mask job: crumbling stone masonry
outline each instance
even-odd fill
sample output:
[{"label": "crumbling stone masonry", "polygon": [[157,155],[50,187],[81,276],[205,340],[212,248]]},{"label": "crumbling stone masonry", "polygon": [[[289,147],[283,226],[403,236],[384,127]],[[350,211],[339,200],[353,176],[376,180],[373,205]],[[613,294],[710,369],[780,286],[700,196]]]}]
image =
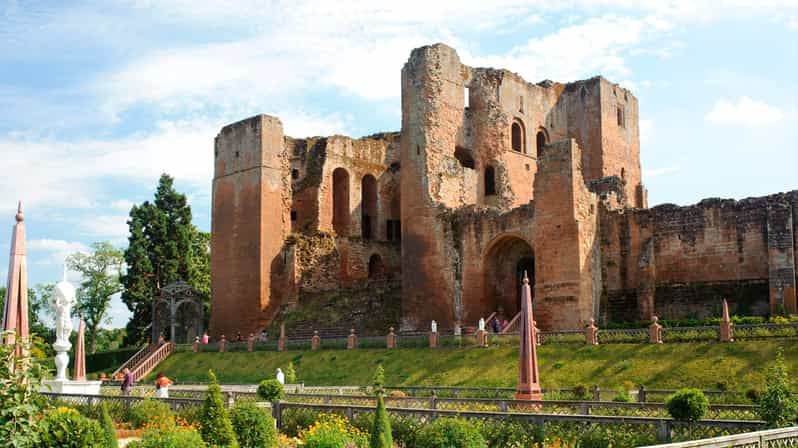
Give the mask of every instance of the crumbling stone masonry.
[{"label": "crumbling stone masonry", "polygon": [[401,289],[401,329],[426,329],[434,318],[442,327],[473,326],[478,319],[500,309],[511,318],[520,310],[521,278],[528,272],[538,326],[542,329],[582,329],[592,316],[604,321],[719,315],[721,298],[727,298],[733,312],[764,314],[783,311],[796,312],[796,224],[798,220],[798,191],[739,201],[710,199],[686,208],[667,204],[648,209],[646,191],[641,182],[637,99],[630,92],[600,77],[564,84],[548,81],[533,84],[508,71],[464,66],[453,48],[438,44],[413,50],[402,71],[402,131],[355,139],[339,136],[300,139],[285,137],[279,119],[262,114],[224,127],[216,138],[212,228],[212,334],[257,332],[269,324],[279,310],[320,292],[392,284]]}]

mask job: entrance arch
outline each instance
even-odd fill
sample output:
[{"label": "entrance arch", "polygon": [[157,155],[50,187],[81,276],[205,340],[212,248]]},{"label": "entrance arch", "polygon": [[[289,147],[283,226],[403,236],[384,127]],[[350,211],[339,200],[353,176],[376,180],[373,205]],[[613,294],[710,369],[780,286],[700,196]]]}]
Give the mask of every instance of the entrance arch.
[{"label": "entrance arch", "polygon": [[518,313],[521,307],[521,289],[524,272],[528,276],[534,302],[535,266],[534,252],[530,244],[524,239],[517,235],[510,234],[497,237],[491,244],[485,254],[483,264],[485,268],[484,303],[489,304],[491,312],[503,309],[508,319]]},{"label": "entrance arch", "polygon": [[350,215],[349,194],[349,173],[343,168],[336,168],[333,172],[333,228],[336,234],[340,236],[347,236],[349,224]]}]

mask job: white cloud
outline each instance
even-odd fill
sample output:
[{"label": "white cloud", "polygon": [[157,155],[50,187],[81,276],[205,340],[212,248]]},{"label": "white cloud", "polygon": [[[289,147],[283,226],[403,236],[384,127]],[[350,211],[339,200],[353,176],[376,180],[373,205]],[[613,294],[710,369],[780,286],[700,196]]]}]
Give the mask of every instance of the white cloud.
[{"label": "white cloud", "polygon": [[120,210],[128,212],[135,204],[134,202],[126,199],[119,199],[111,201],[110,206],[111,208]]},{"label": "white cloud", "polygon": [[89,253],[89,247],[83,243],[77,242],[53,239],[33,239],[27,241],[27,251],[37,253],[43,257],[39,258],[46,264],[51,264],[62,265],[67,257],[77,252]]},{"label": "white cloud", "polygon": [[677,166],[673,166],[671,167],[667,167],[651,169],[644,169],[643,174],[644,178],[652,178],[659,177],[677,172],[680,168]]},{"label": "white cloud", "polygon": [[653,133],[654,129],[654,124],[652,120],[648,119],[639,119],[639,127],[640,141],[641,145],[644,145],[651,141],[651,137]]},{"label": "white cloud", "polygon": [[707,113],[704,117],[710,122],[722,124],[734,124],[748,126],[756,126],[765,125],[781,121],[784,116],[784,112],[779,108],[751,98],[746,96],[742,96],[735,102],[721,98],[715,104],[712,110]]}]

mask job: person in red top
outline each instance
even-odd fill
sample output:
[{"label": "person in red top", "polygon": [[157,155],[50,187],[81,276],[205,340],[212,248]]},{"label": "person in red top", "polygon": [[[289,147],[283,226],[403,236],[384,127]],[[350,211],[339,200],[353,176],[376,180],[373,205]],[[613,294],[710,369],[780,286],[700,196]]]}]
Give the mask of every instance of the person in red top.
[{"label": "person in red top", "polygon": [[156,398],[168,398],[168,387],[173,383],[170,379],[163,375],[163,373],[159,372],[156,379],[155,383],[156,389]]}]

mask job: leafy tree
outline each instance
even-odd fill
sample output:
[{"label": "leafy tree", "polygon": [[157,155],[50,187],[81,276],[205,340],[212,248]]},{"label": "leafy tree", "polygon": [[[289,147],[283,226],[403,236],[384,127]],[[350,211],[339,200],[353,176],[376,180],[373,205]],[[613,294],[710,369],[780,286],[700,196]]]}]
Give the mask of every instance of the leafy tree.
[{"label": "leafy tree", "polygon": [[369,448],[393,448],[393,442],[390,421],[385,406],[383,397],[384,393],[383,384],[384,386],[384,370],[382,365],[378,365],[374,379],[374,389],[377,399],[377,405],[374,418],[369,445]]},{"label": "leafy tree", "polygon": [[122,251],[114,247],[108,242],[98,242],[91,245],[91,254],[77,252],[67,257],[67,264],[70,269],[80,273],[83,279],[77,292],[78,300],[73,313],[81,316],[85,319],[88,339],[89,353],[96,353],[98,331],[101,324],[108,320],[107,313],[112,296],[117,293],[122,291],[122,286],[119,280],[124,262]]},{"label": "leafy tree", "polygon": [[209,370],[209,383],[205,400],[203,407],[203,413],[201,431],[202,439],[211,447],[239,448],[232,424],[222,399],[221,390],[216,377],[214,373]]},{"label": "leafy tree", "polygon": [[131,209],[128,224],[129,228],[128,247],[123,255],[128,269],[121,279],[124,288],[122,299],[133,315],[127,326],[126,345],[138,345],[149,340],[148,331],[152,321],[152,299],[160,294],[161,288],[177,280],[185,280],[198,290],[207,294],[210,289],[208,261],[209,257],[209,237],[195,228],[192,223],[192,214],[185,195],[175,191],[173,178],[164,173],[160,178],[153,203],[148,201]]},{"label": "leafy tree", "polygon": [[[32,355],[36,358],[42,359],[53,355],[52,344],[55,339],[54,330],[42,321],[42,316],[51,316],[53,313],[49,306],[49,300],[54,289],[54,284],[49,283],[45,284],[38,284],[34,287],[28,289],[29,330],[32,336],[30,347]],[[4,309],[6,292],[6,286],[0,286],[0,309]]]},{"label": "leafy tree", "polygon": [[286,367],[284,371],[285,379],[286,383],[291,384],[297,384],[297,377],[294,365],[291,360]]},{"label": "leafy tree", "polygon": [[771,427],[779,427],[788,426],[795,423],[798,418],[798,398],[795,393],[791,390],[789,383],[789,374],[785,365],[782,351],[778,350],[774,365],[769,370],[766,379],[766,383],[757,401],[759,409],[760,418],[766,422]]}]

